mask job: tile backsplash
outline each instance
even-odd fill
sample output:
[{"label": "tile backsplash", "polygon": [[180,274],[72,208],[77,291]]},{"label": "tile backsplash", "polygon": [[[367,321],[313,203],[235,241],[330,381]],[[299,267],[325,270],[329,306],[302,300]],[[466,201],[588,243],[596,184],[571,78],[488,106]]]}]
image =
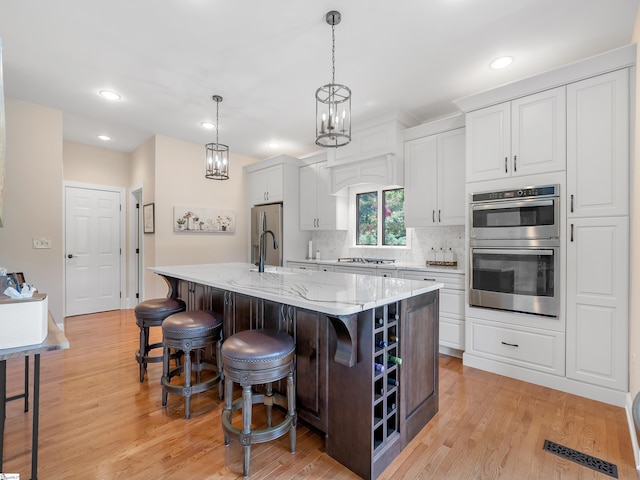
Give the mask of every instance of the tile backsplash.
[{"label": "tile backsplash", "polygon": [[450,248],[457,256],[458,266],[463,267],[465,262],[465,247],[464,226],[454,226],[450,227],[429,227],[412,229],[411,248],[403,248],[381,247],[374,248],[360,247],[353,247],[348,231],[317,231],[311,232],[311,239],[313,243],[313,252],[319,250],[323,259],[336,259],[340,257],[355,257],[359,256],[394,259],[398,262],[405,263],[422,264],[426,263],[426,253],[432,249],[437,250],[441,248],[447,252]]}]

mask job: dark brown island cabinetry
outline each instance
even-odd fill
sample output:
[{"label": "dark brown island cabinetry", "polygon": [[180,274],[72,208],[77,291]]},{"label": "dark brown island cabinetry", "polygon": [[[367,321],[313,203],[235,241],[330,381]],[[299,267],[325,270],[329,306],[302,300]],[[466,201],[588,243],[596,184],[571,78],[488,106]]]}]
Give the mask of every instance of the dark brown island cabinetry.
[{"label": "dark brown island cabinetry", "polygon": [[325,436],[326,453],[365,479],[376,479],[392,461],[438,411],[438,333],[439,289],[349,315],[336,316],[190,282],[171,279],[190,309],[203,308],[223,312],[225,337],[242,330],[266,327],[289,331],[296,341],[296,386],[298,418]]}]

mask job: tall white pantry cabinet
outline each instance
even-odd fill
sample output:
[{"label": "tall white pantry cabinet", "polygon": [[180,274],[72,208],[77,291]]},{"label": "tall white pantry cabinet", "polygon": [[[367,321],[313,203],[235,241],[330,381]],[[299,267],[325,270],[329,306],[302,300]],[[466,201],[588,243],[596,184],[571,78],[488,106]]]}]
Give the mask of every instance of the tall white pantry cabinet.
[{"label": "tall white pantry cabinet", "polygon": [[[629,304],[631,125],[636,46],[630,45],[540,75],[454,101],[466,113],[467,191],[481,191],[556,183],[560,184],[561,216],[560,265],[564,270],[560,275],[561,310],[558,322],[529,315],[495,311],[492,315],[484,309],[466,306],[465,364],[613,404],[626,406],[629,385]],[[553,358],[543,358],[544,350],[532,349],[530,358],[512,358],[483,344],[481,333],[490,327],[505,334],[519,334],[524,344],[546,335],[556,347],[548,349]]]},{"label": "tall white pantry cabinet", "polygon": [[567,228],[567,377],[581,381],[626,392],[628,388],[628,358],[629,216],[629,70],[623,69],[567,85]]}]

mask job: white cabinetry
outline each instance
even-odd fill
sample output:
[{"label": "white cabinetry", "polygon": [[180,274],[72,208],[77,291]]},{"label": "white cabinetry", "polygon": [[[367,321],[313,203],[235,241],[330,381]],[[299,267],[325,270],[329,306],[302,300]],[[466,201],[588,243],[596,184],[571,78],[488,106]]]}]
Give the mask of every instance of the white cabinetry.
[{"label": "white cabinetry", "polygon": [[627,215],[629,207],[629,73],[627,68],[571,84],[567,88],[567,183],[569,206],[569,214],[573,217],[585,217],[615,215]]},{"label": "white cabinetry", "polygon": [[628,337],[629,265],[629,74],[627,68],[574,83],[567,87],[567,122],[568,144],[567,179],[569,200],[567,210],[568,235],[567,243],[567,377],[584,382],[626,392],[628,388]]},{"label": "white cabinetry", "polygon": [[282,202],[284,197],[284,172],[283,165],[275,165],[250,173],[251,196],[253,205]]},{"label": "white cabinetry", "polygon": [[289,268],[303,270],[318,270],[318,266],[316,263],[306,262],[296,262],[290,261],[285,265]]},{"label": "white cabinetry", "polygon": [[305,166],[300,168],[300,229],[305,230],[347,230],[347,223],[348,207],[347,198],[339,195],[331,195],[331,173],[325,162]]},{"label": "white cabinetry", "polygon": [[425,271],[399,270],[399,277],[408,279],[436,281],[444,284],[444,288],[440,289],[439,328],[439,345],[457,350],[465,350],[465,318],[464,313],[465,309],[464,274],[460,273],[449,273]]},{"label": "white cabinetry", "polygon": [[564,86],[467,113],[466,120],[467,182],[490,180],[558,171],[566,169],[565,127],[566,102]]},{"label": "white cabinetry", "polygon": [[465,179],[463,174],[465,162],[465,139],[464,128],[454,130],[405,142],[404,149],[405,175],[405,226],[414,227],[448,225],[463,225],[465,220]]},{"label": "white cabinetry", "polygon": [[567,377],[593,384],[621,390],[626,392],[628,388],[628,272],[629,257],[628,238],[628,218],[621,217],[575,218],[569,220],[571,232],[567,248],[567,261],[568,267],[567,284]]}]

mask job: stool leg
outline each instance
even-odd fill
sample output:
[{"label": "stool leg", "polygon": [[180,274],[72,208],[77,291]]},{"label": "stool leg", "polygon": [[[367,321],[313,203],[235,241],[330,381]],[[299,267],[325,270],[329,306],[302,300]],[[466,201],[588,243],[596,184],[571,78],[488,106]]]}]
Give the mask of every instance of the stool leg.
[{"label": "stool leg", "polygon": [[217,373],[219,376],[219,399],[222,400],[224,392],[224,379],[222,362],[221,347],[221,339],[216,344],[216,355]]},{"label": "stool leg", "polygon": [[288,410],[288,414],[292,419],[292,423],[290,429],[290,449],[292,454],[295,454],[296,450],[296,424],[295,401],[295,391],[293,383],[293,374],[291,371],[287,377],[287,392]]},{"label": "stool leg", "polygon": [[250,436],[251,430],[252,408],[252,385],[243,385],[242,400],[242,405],[243,427],[241,441],[243,446],[244,456],[243,477],[249,477],[250,461],[250,455],[251,441]]},{"label": "stool leg", "polygon": [[265,396],[266,396],[265,402],[267,417],[267,425],[269,428],[272,427],[272,407],[273,401],[272,403],[273,392],[272,383],[266,383],[266,392]]},{"label": "stool leg", "polygon": [[170,367],[170,348],[164,345],[163,350],[163,374],[161,384],[162,382],[162,406],[166,407],[167,403],[168,391],[164,386],[165,382],[170,384],[170,373],[169,375]]},{"label": "stool leg", "polygon": [[[224,411],[229,413],[228,414],[231,420],[233,397],[232,399],[233,381],[228,377],[225,378],[224,407]],[[230,438],[225,431],[224,438],[225,446],[229,446],[230,442]]]},{"label": "stool leg", "polygon": [[140,372],[140,382],[143,383],[146,369],[146,357],[148,353],[148,339],[149,331],[148,327],[140,327],[140,348],[139,352]]},{"label": "stool leg", "polygon": [[202,349],[198,348],[195,353],[195,361],[198,368],[196,368],[196,383],[201,383],[201,372],[200,368],[201,362],[201,353]]},{"label": "stool leg", "polygon": [[190,417],[191,390],[191,376],[192,372],[191,355],[191,350],[185,350],[184,361],[184,386],[183,390],[185,398],[185,419],[189,419]]}]

